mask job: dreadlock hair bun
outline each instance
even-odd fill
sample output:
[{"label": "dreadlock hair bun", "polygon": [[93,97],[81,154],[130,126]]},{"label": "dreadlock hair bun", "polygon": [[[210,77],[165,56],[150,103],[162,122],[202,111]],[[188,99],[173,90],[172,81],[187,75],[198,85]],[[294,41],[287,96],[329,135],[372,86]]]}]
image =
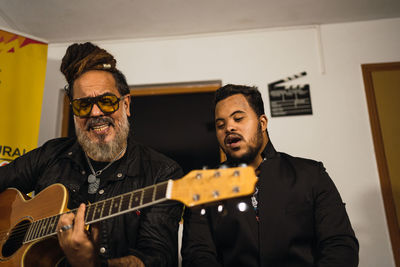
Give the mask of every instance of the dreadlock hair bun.
[{"label": "dreadlock hair bun", "polygon": [[84,73],[90,70],[103,70],[111,72],[116,72],[116,61],[113,56],[103,49],[89,42],[85,43],[81,44],[76,43],[69,46],[63,58],[61,63],[60,70],[64,75],[68,83],[69,90],[67,92],[68,96],[71,94],[70,90],[72,89],[73,83],[80,76]]}]

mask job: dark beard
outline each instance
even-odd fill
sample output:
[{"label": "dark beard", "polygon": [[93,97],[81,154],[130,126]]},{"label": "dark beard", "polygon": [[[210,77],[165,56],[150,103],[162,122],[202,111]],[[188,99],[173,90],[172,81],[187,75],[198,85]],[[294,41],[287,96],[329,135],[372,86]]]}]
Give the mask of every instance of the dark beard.
[{"label": "dark beard", "polygon": [[[125,111],[122,115],[122,119],[118,123],[114,125],[116,132],[114,140],[106,144],[104,141],[105,136],[98,136],[99,142],[94,142],[90,140],[86,132],[78,127],[76,127],[76,133],[79,144],[80,144],[85,152],[92,157],[93,160],[105,162],[109,162],[113,160],[121,151],[121,150],[125,148],[127,144],[127,140],[129,132],[129,123],[128,118]],[[110,120],[109,116],[108,118],[104,118],[104,120]]]},{"label": "dark beard", "polygon": [[262,147],[263,141],[263,135],[261,125],[259,122],[257,129],[257,134],[252,138],[256,140],[256,142],[255,146],[250,146],[249,145],[248,150],[245,154],[238,158],[226,153],[227,159],[227,161],[231,164],[236,166],[242,163],[244,163],[248,165],[254,161],[258,155]]}]

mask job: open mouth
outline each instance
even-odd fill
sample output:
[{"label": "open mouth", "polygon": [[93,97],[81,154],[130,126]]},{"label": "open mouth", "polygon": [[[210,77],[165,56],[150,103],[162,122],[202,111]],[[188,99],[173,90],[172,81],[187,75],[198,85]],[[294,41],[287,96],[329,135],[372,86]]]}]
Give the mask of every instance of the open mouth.
[{"label": "open mouth", "polygon": [[91,130],[97,133],[101,133],[106,131],[110,126],[114,126],[113,120],[111,118],[103,117],[98,117],[100,118],[96,118],[90,119],[87,123],[87,130]]},{"label": "open mouth", "polygon": [[232,135],[228,135],[225,139],[225,144],[229,147],[234,148],[238,147],[240,142],[242,139],[242,137],[238,135],[236,135],[230,134]]},{"label": "open mouth", "polygon": [[107,123],[105,124],[103,124],[89,127],[89,129],[94,131],[97,132],[101,132],[107,129],[111,124]]}]

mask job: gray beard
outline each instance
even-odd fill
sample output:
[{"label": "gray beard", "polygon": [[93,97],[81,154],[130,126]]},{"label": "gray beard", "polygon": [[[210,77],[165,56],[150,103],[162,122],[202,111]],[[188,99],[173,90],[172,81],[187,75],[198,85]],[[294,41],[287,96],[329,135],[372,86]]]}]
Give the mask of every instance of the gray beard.
[{"label": "gray beard", "polygon": [[[89,156],[95,161],[110,162],[125,148],[127,144],[127,140],[129,132],[129,124],[128,117],[125,110],[123,110],[122,119],[118,123],[114,125],[116,134],[114,140],[108,143],[104,142],[105,136],[98,136],[98,142],[94,142],[90,140],[85,130],[83,130],[79,127],[75,127],[76,131],[77,138],[79,143],[87,154]],[[75,121],[75,126],[77,125]]]}]

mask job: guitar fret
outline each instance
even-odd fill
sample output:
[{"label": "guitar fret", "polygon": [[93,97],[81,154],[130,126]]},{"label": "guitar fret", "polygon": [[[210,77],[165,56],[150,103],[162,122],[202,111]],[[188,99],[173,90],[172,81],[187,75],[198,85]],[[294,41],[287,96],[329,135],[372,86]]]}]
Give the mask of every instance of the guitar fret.
[{"label": "guitar fret", "polygon": [[46,230],[44,234],[47,235],[51,233],[52,232],[54,217],[49,217],[48,220],[48,222]]},{"label": "guitar fret", "polygon": [[43,220],[39,220],[37,226],[37,228],[35,234],[34,239],[36,239],[40,237],[40,232],[42,228],[43,222]]},{"label": "guitar fret", "polygon": [[156,200],[155,199],[155,197],[157,189],[157,185],[153,186],[152,201]]},{"label": "guitar fret", "polygon": [[43,236],[46,236],[51,233],[52,225],[53,217],[48,217],[47,219],[46,228],[43,234],[45,235]]},{"label": "guitar fret", "polygon": [[120,204],[122,197],[120,196],[116,197],[115,197],[113,202],[111,210],[111,214],[115,214],[119,212]]},{"label": "guitar fret", "polygon": [[121,206],[120,211],[125,211],[129,209],[130,203],[131,194],[126,194],[122,196]]},{"label": "guitar fret", "polygon": [[141,196],[143,191],[141,189],[140,191],[136,191],[132,193],[131,203],[130,207],[132,208],[136,208],[140,206],[141,204],[141,198],[142,198]]},{"label": "guitar fret", "polygon": [[39,233],[39,237],[45,236],[44,235],[45,231],[46,233],[47,222],[47,218],[41,220],[43,220],[43,222],[41,226],[40,232]]},{"label": "guitar fret", "polygon": [[41,219],[40,222],[41,220],[40,228],[38,229],[37,238],[40,238],[42,236],[43,228],[45,225],[45,219]]},{"label": "guitar fret", "polygon": [[112,204],[112,200],[114,199],[109,199],[105,201],[103,206],[103,210],[102,217],[106,217],[110,215],[111,208]]},{"label": "guitar fret", "polygon": [[34,233],[32,237],[32,239],[35,239],[39,237],[39,232],[40,234],[41,225],[44,223],[42,222],[44,221],[40,220],[36,222],[36,225]]},{"label": "guitar fret", "polygon": [[86,220],[84,221],[88,222],[91,222],[93,220],[93,216],[95,211],[95,205],[92,204],[88,206],[87,209]]},{"label": "guitar fret", "polygon": [[166,193],[168,185],[168,182],[164,182],[164,183],[156,185],[156,189],[155,200],[158,200],[166,197]]},{"label": "guitar fret", "polygon": [[33,234],[31,239],[36,239],[38,234],[38,232],[40,228],[40,226],[42,222],[43,221],[39,220],[35,222],[35,224]]},{"label": "guitar fret", "polygon": [[28,231],[25,237],[24,242],[31,240],[33,238],[31,238],[33,234],[35,225],[35,222],[32,222],[29,227]]},{"label": "guitar fret", "polygon": [[88,222],[88,216],[89,212],[88,214],[88,209],[90,205],[89,205],[87,206],[86,207],[84,217],[84,221],[87,222]]},{"label": "guitar fret", "polygon": [[56,233],[57,232],[57,228],[56,230],[58,222],[61,215],[62,214],[57,214],[59,215],[54,216],[54,220],[52,224],[52,233]]},{"label": "guitar fret", "polygon": [[46,225],[46,228],[43,234],[46,236],[51,232],[52,224],[51,225],[53,218],[54,217],[48,217]]},{"label": "guitar fret", "polygon": [[148,204],[149,203],[153,201],[153,197],[154,187],[150,187],[143,190],[144,191],[142,200],[142,205]]},{"label": "guitar fret", "polygon": [[100,218],[101,218],[103,203],[104,202],[97,202],[99,203],[95,204],[94,215],[94,220],[96,220]]}]

